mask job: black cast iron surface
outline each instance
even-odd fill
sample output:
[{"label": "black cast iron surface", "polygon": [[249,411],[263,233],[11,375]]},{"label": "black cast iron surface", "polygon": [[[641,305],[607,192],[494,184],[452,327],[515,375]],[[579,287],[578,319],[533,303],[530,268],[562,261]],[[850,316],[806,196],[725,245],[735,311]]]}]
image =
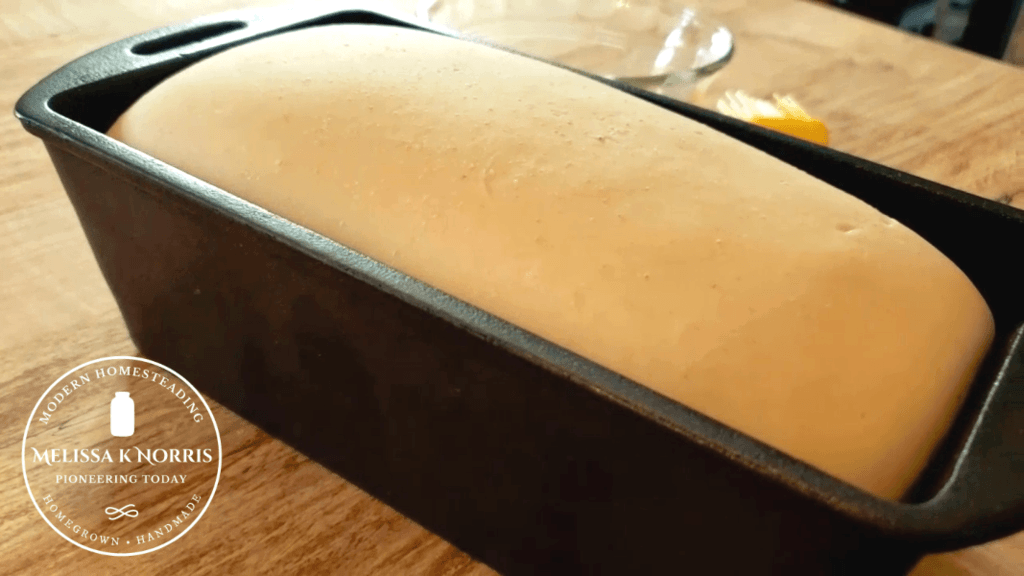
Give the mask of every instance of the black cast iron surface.
[{"label": "black cast iron surface", "polygon": [[1024,317],[1013,265],[1002,258],[1024,239],[1024,217],[1013,209],[865,161],[615,83],[616,87],[714,127],[855,195],[911,227],[955,261],[983,292],[997,320],[998,340],[953,430],[906,503],[877,499],[592,363],[104,136],[102,132],[142,93],[182,67],[233,45],[299,27],[351,23],[424,27],[394,14],[319,8],[250,11],[214,16],[128,38],[77,60],[40,82],[19,101],[16,112],[27,129],[44,140],[135,342],[145,355],[172,366],[212,397],[505,574],[903,574],[925,552],[963,547],[1011,533],[1024,525],[1024,354],[1018,329]]}]

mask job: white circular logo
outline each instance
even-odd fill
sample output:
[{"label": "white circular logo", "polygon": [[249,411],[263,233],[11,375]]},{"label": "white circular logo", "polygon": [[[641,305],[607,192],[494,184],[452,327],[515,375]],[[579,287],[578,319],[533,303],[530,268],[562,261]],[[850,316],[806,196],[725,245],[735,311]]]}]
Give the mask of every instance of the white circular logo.
[{"label": "white circular logo", "polygon": [[157,550],[179,539],[202,517],[215,493],[221,473],[222,447],[218,427],[206,401],[188,381],[166,366],[141,358],[122,356],[97,359],[74,368],[57,379],[40,398],[27,422],[22,449],[23,474],[28,492],[41,516],[58,534],[81,548],[109,556],[133,556]]}]

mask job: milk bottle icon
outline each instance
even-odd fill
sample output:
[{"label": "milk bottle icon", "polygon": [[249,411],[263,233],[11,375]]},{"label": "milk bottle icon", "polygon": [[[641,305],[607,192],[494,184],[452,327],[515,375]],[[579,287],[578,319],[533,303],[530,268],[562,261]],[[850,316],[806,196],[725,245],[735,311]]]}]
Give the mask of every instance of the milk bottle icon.
[{"label": "milk bottle icon", "polygon": [[111,401],[110,410],[110,428],[112,436],[121,437],[129,437],[133,435],[135,426],[134,402],[129,396],[129,392],[115,392],[115,398]]}]

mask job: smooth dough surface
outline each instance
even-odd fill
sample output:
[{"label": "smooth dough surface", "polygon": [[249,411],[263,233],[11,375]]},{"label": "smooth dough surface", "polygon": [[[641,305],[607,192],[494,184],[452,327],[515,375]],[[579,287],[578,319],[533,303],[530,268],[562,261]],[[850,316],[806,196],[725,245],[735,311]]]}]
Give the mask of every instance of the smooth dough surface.
[{"label": "smooth dough surface", "polygon": [[340,25],[291,32],[232,49],[185,69],[146,94],[116,122],[110,136],[563,346],[876,495],[897,499],[915,479],[950,422],[993,335],[993,317],[977,289],[951,261],[907,228],[865,204],[769,156],[701,125],[577,75],[518,56],[437,35],[387,27]]}]

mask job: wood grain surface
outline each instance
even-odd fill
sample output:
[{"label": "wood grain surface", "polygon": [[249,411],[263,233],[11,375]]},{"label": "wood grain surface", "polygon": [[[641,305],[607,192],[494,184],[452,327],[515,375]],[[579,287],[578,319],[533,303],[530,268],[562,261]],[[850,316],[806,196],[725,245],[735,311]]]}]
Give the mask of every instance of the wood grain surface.
[{"label": "wood grain surface", "polygon": [[[87,51],[128,35],[219,10],[281,3],[277,0],[162,0],[54,0],[34,2],[0,1],[0,111],[0,251],[0,574],[213,574],[480,575],[493,573],[444,541],[217,405],[211,406],[221,428],[225,455],[221,485],[209,511],[193,530],[172,546],[140,557],[112,558],[85,552],[62,539],[41,520],[26,492],[20,465],[20,448],[25,422],[41,392],[65,371],[85,361],[104,356],[136,353],[71,207],[40,143],[24,131],[10,113],[16,98],[47,73]],[[974,193],[1024,208],[1024,71],[800,0],[703,0],[704,7],[724,20],[737,34],[736,58],[716,79],[701,102],[709,105],[725,88],[739,88],[761,97],[777,92],[791,94],[831,127],[833,147]],[[1024,574],[1024,537],[1023,533],[980,547],[926,558],[913,572],[914,576]],[[392,5],[409,10],[416,0],[394,0]]]}]

